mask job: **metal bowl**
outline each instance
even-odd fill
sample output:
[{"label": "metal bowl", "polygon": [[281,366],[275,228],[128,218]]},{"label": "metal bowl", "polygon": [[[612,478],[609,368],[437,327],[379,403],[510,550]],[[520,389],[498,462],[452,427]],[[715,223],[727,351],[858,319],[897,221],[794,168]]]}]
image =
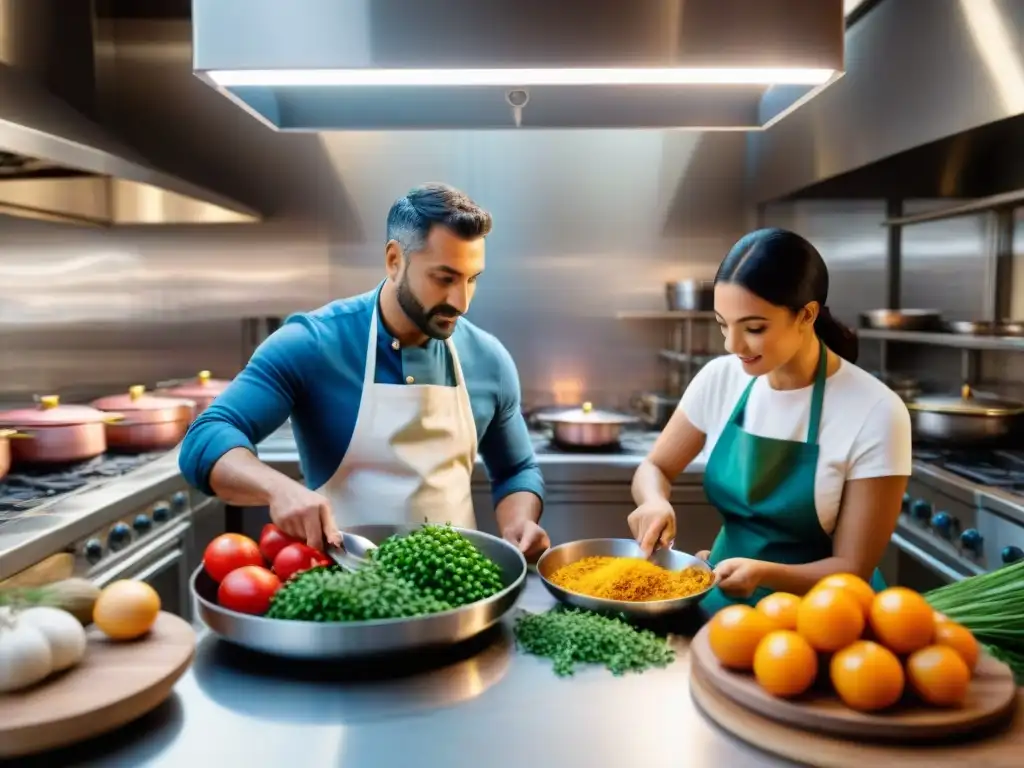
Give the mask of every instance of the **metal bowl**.
[{"label": "metal bowl", "polygon": [[[643,558],[644,554],[638,544],[631,539],[601,538],[569,542],[549,549],[537,562],[537,570],[545,587],[556,599],[565,604],[596,612],[618,612],[634,618],[647,618],[663,616],[681,611],[700,602],[717,584],[717,576],[706,590],[686,597],[653,601],[617,601],[588,596],[568,591],[552,583],[548,577],[563,566],[587,557],[602,556]],[[667,569],[677,571],[690,567],[698,567],[712,574],[712,568],[704,561],[690,554],[676,550],[663,548],[656,551],[651,558],[652,562]]]},{"label": "metal bowl", "polygon": [[[518,549],[502,539],[478,531],[455,528],[500,567],[504,589],[486,599],[448,611],[419,617],[355,622],[335,622],[327,623],[273,619],[235,612],[217,604],[217,585],[200,565],[191,577],[191,587],[199,615],[210,630],[229,642],[263,653],[298,659],[338,659],[406,652],[418,649],[451,645],[470,639],[494,625],[513,607],[525,585],[527,563]],[[363,525],[345,529],[379,544],[392,534],[402,534],[417,529],[420,525]]]}]

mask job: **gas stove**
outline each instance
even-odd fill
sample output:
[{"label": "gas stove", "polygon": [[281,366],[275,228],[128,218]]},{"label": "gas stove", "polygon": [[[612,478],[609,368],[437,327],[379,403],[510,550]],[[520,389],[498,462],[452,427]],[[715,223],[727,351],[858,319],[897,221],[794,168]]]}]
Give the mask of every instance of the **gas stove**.
[{"label": "gas stove", "polygon": [[121,476],[162,456],[165,452],[156,452],[136,455],[106,454],[84,462],[65,465],[15,469],[0,481],[0,525],[17,518],[21,514],[38,508],[56,499],[61,498]]},{"label": "gas stove", "polygon": [[930,574],[937,574],[941,583],[987,572],[1024,559],[1024,452],[994,450],[986,451],[922,449],[914,451],[914,466],[908,485],[894,541],[904,553]]},{"label": "gas stove", "polygon": [[1008,493],[1024,496],[1024,452],[999,450],[978,452],[956,451],[921,450],[915,452],[915,459],[925,462],[977,485],[995,488]]}]

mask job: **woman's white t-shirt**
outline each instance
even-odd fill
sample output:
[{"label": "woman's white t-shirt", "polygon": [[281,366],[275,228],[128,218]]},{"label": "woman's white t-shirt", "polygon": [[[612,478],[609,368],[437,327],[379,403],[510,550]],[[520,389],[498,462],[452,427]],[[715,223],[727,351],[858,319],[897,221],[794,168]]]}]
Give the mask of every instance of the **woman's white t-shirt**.
[{"label": "woman's white t-shirt", "polygon": [[[823,529],[831,536],[836,526],[845,481],[888,476],[909,476],[911,472],[911,425],[909,413],[903,401],[881,381],[855,365],[842,360],[840,368],[827,378],[819,432],[819,457],[815,481],[815,506]],[[702,455],[708,459],[735,406],[752,377],[744,372],[740,358],[731,355],[715,359],[700,370],[685,391],[679,406],[692,424],[708,437]],[[746,407],[743,429],[756,436],[795,441],[806,441],[811,402],[812,386],[796,390],[773,390],[763,375],[754,384]]]}]

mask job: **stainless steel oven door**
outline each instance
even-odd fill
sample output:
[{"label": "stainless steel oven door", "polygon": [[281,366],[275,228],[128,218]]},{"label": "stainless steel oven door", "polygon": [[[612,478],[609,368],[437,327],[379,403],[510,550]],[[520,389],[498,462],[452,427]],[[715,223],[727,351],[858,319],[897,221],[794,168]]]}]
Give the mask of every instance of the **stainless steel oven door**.
[{"label": "stainless steel oven door", "polygon": [[924,542],[915,541],[914,531],[908,531],[901,524],[893,534],[890,547],[895,550],[895,585],[903,586],[921,593],[925,593],[942,586],[963,580],[978,573],[978,569],[956,558],[943,556],[931,548]]},{"label": "stainless steel oven door", "polygon": [[133,579],[143,581],[151,585],[158,592],[163,610],[189,620],[192,613],[185,553],[189,549],[190,521],[182,521],[161,531],[137,551],[108,568],[89,575],[90,580],[100,588],[120,579]]}]

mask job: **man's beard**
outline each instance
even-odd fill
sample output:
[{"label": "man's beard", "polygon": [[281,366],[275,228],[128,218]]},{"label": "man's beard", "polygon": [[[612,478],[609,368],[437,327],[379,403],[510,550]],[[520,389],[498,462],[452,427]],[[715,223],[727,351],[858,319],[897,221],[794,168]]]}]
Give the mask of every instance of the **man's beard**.
[{"label": "man's beard", "polygon": [[[400,307],[406,315],[422,333],[433,339],[442,340],[448,339],[454,331],[456,326],[455,320],[461,313],[450,305],[440,304],[428,310],[424,306],[414,294],[408,282],[407,272],[399,281],[397,288],[397,299]],[[451,320],[450,324],[442,324],[442,320]]]}]

